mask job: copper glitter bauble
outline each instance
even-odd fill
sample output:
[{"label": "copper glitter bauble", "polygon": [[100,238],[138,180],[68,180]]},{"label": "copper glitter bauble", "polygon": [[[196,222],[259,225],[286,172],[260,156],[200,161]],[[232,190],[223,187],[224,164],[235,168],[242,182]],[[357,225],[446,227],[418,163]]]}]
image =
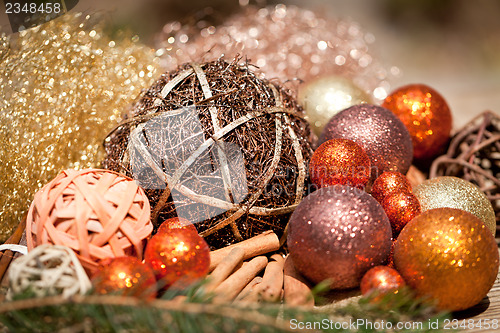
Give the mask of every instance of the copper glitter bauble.
[{"label": "copper glitter bauble", "polygon": [[161,224],[157,231],[157,233],[166,232],[170,231],[172,229],[181,229],[186,230],[197,233],[197,230],[194,225],[184,218],[174,217],[166,220]]},{"label": "copper glitter bauble", "polygon": [[96,294],[115,294],[119,295],[149,298],[155,298],[156,294],[156,281],[155,276],[151,268],[136,258],[126,256],[107,259],[103,260],[98,268],[92,276],[91,280]]},{"label": "copper glitter bauble", "polygon": [[418,295],[429,297],[437,302],[438,309],[453,311],[464,310],[477,304],[485,297],[494,283],[497,276],[499,265],[499,253],[495,240],[486,226],[475,216],[462,210],[451,208],[438,208],[424,212],[413,220],[402,230],[395,245],[394,258],[395,266],[409,286],[416,290]]},{"label": "copper glitter bauble", "polygon": [[370,293],[375,293],[380,296],[392,292],[397,293],[398,290],[406,285],[405,281],[399,273],[399,272],[392,268],[385,266],[376,266],[367,271],[361,280],[360,286],[361,292],[364,296]]},{"label": "copper glitter bauble", "polygon": [[134,180],[112,171],[96,169],[86,169],[84,170],[67,170],[62,172],[55,178],[36,193],[27,215],[26,224],[26,235],[28,251],[42,244],[50,244],[67,246],[75,252],[86,270],[91,271],[96,269],[100,260],[125,255],[134,256],[142,260],[144,244],[153,231],[153,226],[150,220],[150,207],[149,202],[144,192]]},{"label": "copper glitter bauble", "polygon": [[117,127],[107,137],[105,147],[108,154],[103,163],[105,167],[125,174],[137,180],[151,201],[153,223],[157,228],[166,218],[181,217],[193,223],[212,248],[219,248],[250,238],[271,229],[281,236],[291,213],[306,193],[308,183],[307,166],[313,152],[312,147],[314,137],[301,109],[290,95],[278,85],[258,78],[247,65],[239,66],[236,61],[228,62],[221,58],[216,61],[201,64],[195,63],[186,64],[175,71],[165,73],[147,90]]},{"label": "copper glitter bauble", "polygon": [[261,75],[267,79],[285,82],[296,92],[299,80],[306,82],[315,79],[320,75],[336,75],[345,77],[377,99],[384,99],[390,87],[388,80],[398,68],[393,67],[391,72],[382,66],[373,53],[371,44],[376,40],[373,34],[365,32],[358,23],[345,19],[325,18],[320,14],[291,5],[278,4],[264,8],[245,6],[241,11],[226,19],[223,24],[211,25],[210,17],[198,19],[198,22],[190,22],[184,25],[179,22],[173,22],[166,24],[157,39],[157,45],[164,53],[161,57],[163,66],[171,70],[186,62],[197,61],[208,61],[216,59],[223,55],[229,58],[233,58],[238,55],[254,64]]},{"label": "copper glitter bauble", "polygon": [[332,116],[345,109],[354,105],[371,102],[372,98],[350,80],[346,78],[332,75],[311,80],[299,88],[298,101],[306,111],[307,119],[316,135],[320,135],[322,131]]},{"label": "copper glitter bauble", "polygon": [[393,192],[385,197],[381,204],[391,224],[394,239],[395,239],[405,225],[421,213],[421,208],[418,199],[412,193],[400,192]]},{"label": "copper glitter bauble", "polygon": [[319,188],[332,185],[348,185],[362,189],[364,189],[370,177],[370,159],[363,149],[353,141],[344,139],[333,139],[325,142],[317,148],[312,157],[309,164],[310,181]]},{"label": "copper glitter bauble", "polygon": [[414,188],[414,193],[420,203],[423,212],[432,209],[445,207],[461,209],[475,215],[483,222],[494,236],[496,232],[496,220],[494,211],[491,203],[484,193],[475,185],[467,181],[460,178],[447,176],[442,176],[425,181]]},{"label": "copper glitter bauble", "polygon": [[391,244],[391,227],[386,215],[378,202],[365,192],[349,186],[336,185],[322,188],[305,197],[296,209],[290,218],[287,242],[290,254],[298,271],[313,282],[318,283],[328,279],[332,289],[346,289],[358,286],[363,275],[368,269],[385,261],[389,253]]},{"label": "copper glitter bauble", "polygon": [[394,192],[399,192],[412,193],[412,186],[407,177],[401,173],[392,171],[388,171],[381,174],[374,182],[371,188],[371,194],[377,201],[381,203],[385,197]]},{"label": "copper glitter bauble", "polygon": [[169,231],[155,234],[148,242],[145,252],[145,262],[152,268],[161,288],[167,288],[175,284],[176,288],[182,288],[206,276],[209,270],[210,262],[210,251],[208,246],[204,239],[197,234],[188,230],[180,229],[172,229]]},{"label": "copper glitter bauble", "polygon": [[398,88],[387,96],[382,105],[396,114],[409,130],[413,143],[413,152],[415,159],[426,159],[434,157],[442,150],[449,139],[452,126],[452,116],[449,108],[443,97],[436,91],[427,85],[419,84],[411,84]]},{"label": "copper glitter bauble", "polygon": [[366,152],[370,158],[372,170],[372,181],[374,180],[385,171],[397,171],[404,174],[408,171],[412,161],[413,152],[411,138],[405,126],[393,113],[386,109],[379,106],[367,104],[361,104],[346,109],[333,116],[323,131],[320,137],[319,143],[336,138],[342,138],[351,140],[359,144]]},{"label": "copper glitter bauble", "polygon": [[159,66],[153,50],[133,40],[112,40],[103,32],[103,24],[95,24],[96,18],[84,15],[68,13],[40,26],[20,32],[11,43],[8,37],[0,36],[0,95],[2,99],[0,107],[0,186],[2,193],[0,197],[0,242],[4,241],[25,215],[34,193],[62,170],[71,168],[80,169],[98,166],[103,157],[102,142],[107,131],[117,124],[123,112],[143,88],[151,84]]}]

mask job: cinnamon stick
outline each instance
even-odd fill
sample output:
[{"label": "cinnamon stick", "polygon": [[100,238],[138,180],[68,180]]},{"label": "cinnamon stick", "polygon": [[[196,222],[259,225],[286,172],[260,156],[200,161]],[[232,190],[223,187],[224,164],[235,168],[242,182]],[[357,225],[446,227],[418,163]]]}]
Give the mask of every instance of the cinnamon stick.
[{"label": "cinnamon stick", "polygon": [[261,299],[268,302],[275,302],[279,300],[281,296],[281,292],[283,288],[283,283],[284,275],[283,271],[284,267],[284,257],[280,254],[273,254],[265,270],[262,281],[256,288],[259,294]]},{"label": "cinnamon stick", "polygon": [[[14,254],[12,251],[8,250],[4,252],[5,253],[0,252],[0,282],[3,280],[5,273],[11,262],[13,258]],[[19,244],[20,239],[21,239],[25,229],[26,225],[26,217],[25,215],[19,224],[12,235],[8,239],[4,244]]]},{"label": "cinnamon stick", "polygon": [[237,267],[242,265],[245,252],[243,248],[239,247],[234,247],[229,253],[219,264],[214,270],[208,277],[208,282],[205,286],[204,290],[207,292],[211,292],[215,290]]},{"label": "cinnamon stick", "polygon": [[267,231],[254,237],[236,244],[231,245],[227,247],[210,252],[210,272],[217,267],[221,261],[225,258],[234,247],[240,247],[244,249],[245,253],[244,260],[258,256],[267,253],[278,250],[280,246],[278,236],[272,231]]},{"label": "cinnamon stick", "polygon": [[237,302],[243,302],[248,303],[253,302],[257,302],[259,296],[256,290],[256,286],[257,286],[262,282],[263,278],[259,276],[256,276],[238,295],[235,299],[234,301]]},{"label": "cinnamon stick", "polygon": [[235,272],[231,275],[217,287],[214,291],[215,293],[214,302],[224,302],[233,300],[244,288],[260,271],[264,269],[268,262],[267,257],[263,256],[259,256],[254,258],[248,262],[243,263],[242,267]]},{"label": "cinnamon stick", "polygon": [[310,307],[314,306],[314,299],[310,288],[305,278],[301,276],[299,272],[297,272],[290,256],[287,256],[284,263],[284,302],[291,306],[303,306]]},{"label": "cinnamon stick", "polygon": [[407,178],[412,186],[413,187],[414,187],[420,184],[424,181],[426,180],[426,176],[418,169],[415,166],[411,165],[406,175]]}]

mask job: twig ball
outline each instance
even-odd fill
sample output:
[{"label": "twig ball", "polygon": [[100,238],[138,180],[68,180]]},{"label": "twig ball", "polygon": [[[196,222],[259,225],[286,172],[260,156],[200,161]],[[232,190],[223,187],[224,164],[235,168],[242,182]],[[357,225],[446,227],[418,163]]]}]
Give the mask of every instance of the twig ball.
[{"label": "twig ball", "polygon": [[69,248],[64,246],[44,244],[35,248],[26,255],[20,257],[13,261],[9,268],[9,284],[8,299],[29,290],[39,297],[59,295],[66,298],[78,294],[84,294],[91,289],[91,284],[87,275],[80,262],[73,251]]},{"label": "twig ball", "polygon": [[182,217],[193,223],[212,248],[219,248],[252,237],[270,229],[282,235],[289,216],[307,190],[307,165],[312,153],[313,135],[301,109],[293,98],[276,84],[258,78],[248,64],[238,65],[238,58],[230,63],[220,59],[202,64],[192,63],[179,67],[176,71],[164,73],[145,93],[118,127],[110,133],[105,143],[107,157],[103,163],[106,168],[121,172],[137,180],[144,189],[151,202],[153,224],[157,227],[165,220],[172,217]]},{"label": "twig ball", "polygon": [[26,227],[27,246],[29,251],[42,244],[50,244],[67,246],[75,251],[84,268],[91,272],[98,267],[98,261],[107,258],[127,255],[134,256],[142,260],[143,248],[153,229],[150,219],[150,206],[144,191],[131,179],[112,171],[96,169],[77,170],[67,170],[62,172],[55,178],[36,193],[28,213]]}]

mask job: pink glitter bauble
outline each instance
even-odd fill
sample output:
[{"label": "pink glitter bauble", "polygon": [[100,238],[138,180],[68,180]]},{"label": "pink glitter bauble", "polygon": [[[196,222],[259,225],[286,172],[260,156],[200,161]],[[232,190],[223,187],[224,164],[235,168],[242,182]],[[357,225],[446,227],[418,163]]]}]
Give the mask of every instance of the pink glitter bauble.
[{"label": "pink glitter bauble", "polygon": [[224,54],[228,61],[240,55],[240,62],[248,61],[257,67],[261,75],[269,80],[276,79],[288,83],[288,88],[297,93],[299,80],[305,82],[320,76],[337,75],[350,79],[358,86],[379,100],[384,99],[390,87],[387,79],[390,74],[373,56],[368,47],[375,39],[372,34],[364,32],[356,22],[322,17],[312,11],[296,7],[280,4],[272,7],[260,8],[245,6],[240,12],[229,17],[222,25],[216,26],[210,25],[207,20],[200,19],[195,23],[183,25],[178,22],[167,23],[158,37],[156,45],[164,67],[170,70],[185,62],[204,62],[216,59]]}]

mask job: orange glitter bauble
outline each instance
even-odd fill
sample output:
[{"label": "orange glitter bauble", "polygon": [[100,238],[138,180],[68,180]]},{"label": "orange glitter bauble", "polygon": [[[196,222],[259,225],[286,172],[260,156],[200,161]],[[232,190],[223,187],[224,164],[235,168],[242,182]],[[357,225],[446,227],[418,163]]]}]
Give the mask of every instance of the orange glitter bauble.
[{"label": "orange glitter bauble", "polygon": [[452,127],[452,116],[449,108],[443,97],[436,91],[430,87],[422,84],[411,84],[400,88],[392,92],[384,101],[382,106],[390,110],[397,115],[407,128],[412,138],[413,144],[414,159],[426,159],[434,157],[443,149],[449,138]]},{"label": "orange glitter bauble", "polygon": [[491,233],[481,220],[475,216],[462,210],[451,208],[438,208],[426,211],[419,215],[403,228],[396,243],[394,253],[394,261],[396,268],[403,277],[407,284],[415,290],[419,296],[425,296],[435,300],[439,309],[453,311],[464,310],[477,304],[485,297],[495,281],[499,266],[499,254],[496,242]]},{"label": "orange glitter bauble", "polygon": [[401,275],[395,269],[385,266],[376,266],[367,271],[361,280],[360,286],[361,292],[364,295],[371,293],[376,293],[381,296],[390,292],[396,292],[405,285],[405,282]]},{"label": "orange glitter bauble", "polygon": [[400,233],[404,226],[421,213],[421,208],[418,199],[412,193],[398,192],[393,192],[385,197],[381,204],[390,221],[394,239]]},{"label": "orange glitter bauble", "polygon": [[166,220],[162,223],[158,229],[157,233],[167,232],[171,230],[172,229],[179,229],[188,230],[197,233],[197,230],[193,224],[186,219],[184,218],[178,217],[174,217]]},{"label": "orange glitter bauble", "polygon": [[374,182],[371,189],[371,194],[380,204],[385,197],[394,192],[399,192],[412,193],[412,187],[409,181],[406,176],[398,172],[394,171],[386,171],[379,176]]},{"label": "orange glitter bauble", "polygon": [[209,248],[205,240],[196,233],[189,230],[178,228],[174,228],[168,231],[158,233],[149,240],[145,252],[145,261],[153,270],[161,288],[168,288],[174,284],[179,288],[183,288],[196,281],[206,276],[209,270],[210,262],[210,254]]},{"label": "orange glitter bauble", "polygon": [[311,158],[309,166],[309,171],[311,182],[319,188],[334,185],[348,185],[359,188],[364,189],[370,177],[370,159],[362,147],[353,141],[346,139],[332,139],[325,142],[318,147]]},{"label": "orange glitter bauble", "polygon": [[150,267],[143,263],[135,257],[126,256],[122,257],[110,258],[102,261],[97,269],[92,276],[92,282],[95,292],[99,294],[117,294],[126,296],[130,296],[152,298],[156,297],[156,280],[153,272]]}]

